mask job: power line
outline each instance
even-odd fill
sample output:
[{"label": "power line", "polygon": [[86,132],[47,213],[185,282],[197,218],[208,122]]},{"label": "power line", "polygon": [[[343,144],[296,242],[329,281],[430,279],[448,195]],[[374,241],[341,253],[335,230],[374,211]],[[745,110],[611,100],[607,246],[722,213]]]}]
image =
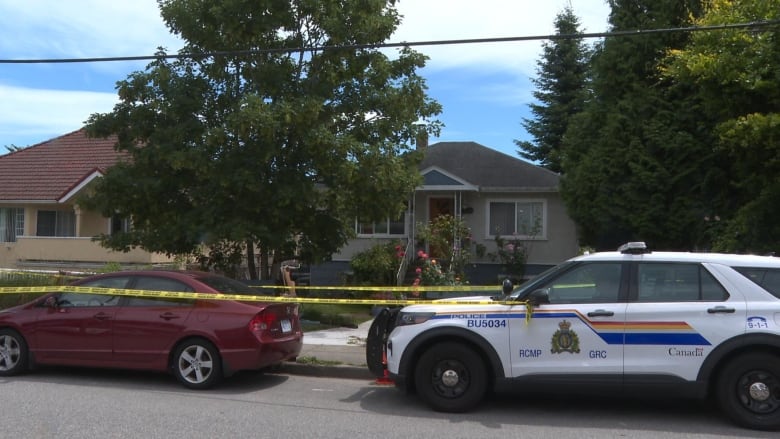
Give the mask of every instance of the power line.
[{"label": "power line", "polygon": [[371,44],[358,44],[330,46],[260,49],[239,50],[206,52],[197,54],[192,53],[164,54],[135,56],[45,59],[0,59],[0,64],[42,64],[112,62],[121,61],[146,61],[162,59],[172,59],[201,58],[281,53],[313,52],[329,50],[351,50],[389,48],[431,46],[496,43],[515,42],[542,40],[559,40],[622,37],[669,33],[709,31],[736,29],[747,29],[756,30],[780,24],[780,19],[744,23],[703,26],[621,31],[565,34],[467,39],[440,40]]}]

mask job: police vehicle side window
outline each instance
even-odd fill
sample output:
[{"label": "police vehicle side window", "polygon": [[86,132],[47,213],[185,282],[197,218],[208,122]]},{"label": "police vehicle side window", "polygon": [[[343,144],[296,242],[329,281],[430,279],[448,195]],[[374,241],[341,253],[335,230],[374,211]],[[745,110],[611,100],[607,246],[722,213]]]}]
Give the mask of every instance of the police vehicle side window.
[{"label": "police vehicle side window", "polygon": [[780,269],[749,267],[732,267],[737,271],[776,297],[780,299]]},{"label": "police vehicle side window", "polygon": [[638,302],[681,302],[704,301],[722,301],[728,299],[728,293],[706,269],[699,264],[673,263],[639,263],[637,272],[638,278]]},{"label": "police vehicle side window", "polygon": [[547,290],[550,304],[602,303],[618,302],[622,264],[618,262],[595,262],[577,266],[559,276],[542,287]]}]

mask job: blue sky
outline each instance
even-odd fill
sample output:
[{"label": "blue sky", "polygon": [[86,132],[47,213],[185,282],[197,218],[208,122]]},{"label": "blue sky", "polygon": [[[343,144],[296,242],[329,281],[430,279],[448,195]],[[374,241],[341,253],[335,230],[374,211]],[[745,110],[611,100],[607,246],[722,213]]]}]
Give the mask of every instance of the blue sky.
[{"label": "blue sky", "polygon": [[[415,49],[431,57],[420,73],[427,80],[430,95],[444,106],[439,118],[445,125],[440,136],[429,141],[474,141],[516,157],[515,139],[528,139],[521,124],[522,118],[531,116],[528,110],[534,88],[531,79],[536,76],[536,65],[541,53],[541,41],[421,47]],[[42,59],[152,55],[160,45],[173,54],[183,44],[169,33],[162,20],[155,0],[0,0],[0,29],[4,30],[0,44],[0,59]],[[146,61],[68,64],[0,64],[0,155],[9,145],[29,146],[79,129],[90,114],[110,111],[116,102],[115,83],[134,71],[144,69]],[[404,18],[401,25],[389,42],[508,37],[553,34],[555,15],[570,3],[585,32],[606,31],[609,9],[604,0],[400,0],[397,7]]]}]

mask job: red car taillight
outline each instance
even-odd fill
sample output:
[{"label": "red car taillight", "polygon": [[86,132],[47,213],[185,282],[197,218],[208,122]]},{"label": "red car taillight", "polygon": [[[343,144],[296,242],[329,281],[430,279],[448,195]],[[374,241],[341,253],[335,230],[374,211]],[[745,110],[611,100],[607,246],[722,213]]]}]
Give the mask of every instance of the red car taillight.
[{"label": "red car taillight", "polygon": [[275,313],[264,310],[256,315],[250,322],[249,327],[250,331],[259,334],[265,331],[273,330],[275,325],[278,330],[278,319]]},{"label": "red car taillight", "polygon": [[286,305],[284,306],[270,306],[253,317],[249,324],[249,330],[257,336],[260,337],[264,335],[276,336],[287,335],[293,332],[300,331],[298,323],[298,307],[294,305]]}]

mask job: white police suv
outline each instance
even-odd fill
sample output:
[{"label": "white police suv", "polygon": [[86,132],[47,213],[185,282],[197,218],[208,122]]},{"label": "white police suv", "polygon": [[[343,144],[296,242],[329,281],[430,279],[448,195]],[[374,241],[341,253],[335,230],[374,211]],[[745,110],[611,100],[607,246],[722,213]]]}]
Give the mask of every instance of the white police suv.
[{"label": "white police suv", "polygon": [[618,251],[579,256],[561,264],[498,297],[474,297],[435,301],[381,312],[370,329],[367,350],[368,366],[378,376],[388,375],[398,387],[415,391],[434,410],[453,412],[467,411],[479,403],[490,389],[509,380],[522,383],[522,389],[568,389],[664,392],[661,395],[716,399],[723,412],[741,426],[765,430],[780,429],[780,258],[764,256],[648,251],[643,243],[628,243]]}]

